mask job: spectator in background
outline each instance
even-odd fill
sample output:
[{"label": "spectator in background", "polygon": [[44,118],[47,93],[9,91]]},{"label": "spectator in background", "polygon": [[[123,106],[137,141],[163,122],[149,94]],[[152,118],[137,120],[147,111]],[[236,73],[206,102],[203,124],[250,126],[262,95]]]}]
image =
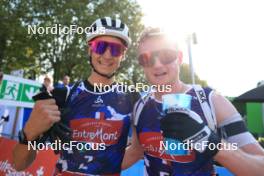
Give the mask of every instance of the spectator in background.
[{"label": "spectator in background", "polygon": [[65,87],[69,86],[70,81],[70,77],[67,75],[66,74],[63,78],[63,86]]},{"label": "spectator in background", "polygon": [[62,78],[62,82],[61,80],[55,84],[54,85],[55,88],[59,88],[70,87],[71,86],[70,83],[70,77],[68,75],[64,75],[63,80]]},{"label": "spectator in background", "polygon": [[47,75],[46,75],[44,79],[44,81],[41,88],[40,87],[40,91],[49,91],[49,93],[52,89],[53,90],[52,82],[53,82],[51,77]]}]

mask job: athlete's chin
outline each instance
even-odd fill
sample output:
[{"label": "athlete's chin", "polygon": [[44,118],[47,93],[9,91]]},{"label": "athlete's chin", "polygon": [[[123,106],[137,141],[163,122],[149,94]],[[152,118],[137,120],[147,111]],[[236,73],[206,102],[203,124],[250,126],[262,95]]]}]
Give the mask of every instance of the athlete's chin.
[{"label": "athlete's chin", "polygon": [[169,81],[166,79],[165,78],[159,79],[155,77],[153,78],[151,78],[148,80],[151,85],[165,85],[169,84]]},{"label": "athlete's chin", "polygon": [[98,65],[98,69],[103,70],[107,72],[109,72],[113,71],[117,69],[117,66],[113,64],[109,65],[105,65],[102,64]]},{"label": "athlete's chin", "polygon": [[107,75],[111,75],[116,71],[112,70],[106,70],[98,69],[97,71],[102,74]]},{"label": "athlete's chin", "polygon": [[114,66],[109,66],[111,67],[107,66],[99,66],[95,68],[101,73],[108,74],[110,74],[116,71],[118,69]]}]

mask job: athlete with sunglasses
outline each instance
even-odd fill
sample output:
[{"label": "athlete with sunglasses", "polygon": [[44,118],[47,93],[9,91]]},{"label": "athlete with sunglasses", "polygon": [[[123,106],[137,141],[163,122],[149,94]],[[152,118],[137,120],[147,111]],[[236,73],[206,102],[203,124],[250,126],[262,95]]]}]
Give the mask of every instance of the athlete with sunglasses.
[{"label": "athlete with sunglasses", "polygon": [[[209,88],[203,88],[197,85],[189,85],[182,82],[179,76],[182,59],[182,55],[176,43],[169,42],[164,33],[157,28],[148,28],[142,35],[139,41],[138,56],[139,63],[143,68],[146,77],[149,83],[153,85],[171,85],[171,92],[152,92],[142,98],[135,104],[133,114],[133,130],[132,145],[127,149],[122,166],[123,170],[144,156],[145,174],[151,176],[166,176],[170,175],[179,176],[191,175],[204,176],[208,176],[215,175],[214,160],[223,165],[236,175],[262,175],[264,172],[264,151],[251,134],[247,130],[241,116],[229,101],[225,98]],[[166,111],[162,111],[162,96],[170,93],[174,94],[177,93],[186,94],[191,96],[191,109],[176,107],[171,108]],[[174,145],[178,144],[175,140],[185,143],[190,147],[196,146],[182,153],[173,152],[173,150],[178,150],[174,147],[165,149],[164,145],[166,141],[165,139],[170,139]]]},{"label": "athlete with sunglasses", "polygon": [[[112,19],[108,16],[95,21],[90,27],[91,31],[87,36],[87,40],[89,59],[92,70],[91,75],[84,81],[71,87],[67,94],[68,96],[66,105],[69,110],[64,117],[63,121],[72,129],[72,141],[77,141],[73,144],[79,145],[79,148],[73,146],[73,150],[64,150],[60,151],[60,157],[56,165],[55,175],[120,175],[121,169],[121,164],[124,154],[127,142],[127,138],[130,125],[130,118],[133,104],[127,92],[119,92],[115,83],[115,74],[121,63],[131,42],[127,25],[122,22],[118,19]],[[60,113],[54,99],[37,101],[34,107],[31,115],[22,132],[20,142],[14,151],[14,161],[16,169],[21,170],[27,167],[34,159],[37,152],[32,150],[28,151],[27,146],[28,141],[34,141],[57,122],[60,120]],[[94,86],[95,84],[110,85],[111,89],[104,92],[98,92]],[[80,143],[84,148],[82,150]]]}]

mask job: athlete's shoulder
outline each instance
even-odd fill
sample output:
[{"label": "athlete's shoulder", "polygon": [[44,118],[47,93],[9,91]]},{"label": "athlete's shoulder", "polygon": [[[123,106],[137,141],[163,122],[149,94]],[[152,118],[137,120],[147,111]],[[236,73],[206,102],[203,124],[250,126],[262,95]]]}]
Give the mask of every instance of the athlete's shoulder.
[{"label": "athlete's shoulder", "polygon": [[142,109],[151,99],[153,97],[153,93],[148,92],[148,93],[145,92],[141,93],[143,92],[139,93],[139,97],[137,101],[135,102],[134,107],[134,111],[138,111],[138,109]]},{"label": "athlete's shoulder", "polygon": [[206,94],[208,94],[215,91],[212,87],[208,86],[204,86],[202,87]]},{"label": "athlete's shoulder", "polygon": [[191,86],[195,89],[201,89],[205,91],[206,92],[210,92],[215,90],[211,87],[207,85],[195,84]]},{"label": "athlete's shoulder", "polygon": [[71,85],[67,87],[70,89],[70,90],[75,89],[85,90],[86,88],[85,89],[85,84],[83,80],[78,80],[80,81],[77,81]]},{"label": "athlete's shoulder", "polygon": [[197,84],[193,84],[195,85],[191,85],[191,90],[193,91],[189,91],[192,93],[190,94],[193,94],[202,98],[203,99],[210,99],[211,95],[216,91],[214,89],[208,86],[204,86]]}]

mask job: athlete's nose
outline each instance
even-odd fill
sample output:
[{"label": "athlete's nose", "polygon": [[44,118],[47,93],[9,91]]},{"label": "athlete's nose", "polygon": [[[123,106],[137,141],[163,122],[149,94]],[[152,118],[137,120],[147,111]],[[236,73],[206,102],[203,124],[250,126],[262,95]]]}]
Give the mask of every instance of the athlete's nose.
[{"label": "athlete's nose", "polygon": [[110,47],[107,47],[107,48],[103,55],[102,54],[103,58],[107,59],[111,59],[112,57],[110,49]]},{"label": "athlete's nose", "polygon": [[152,59],[154,59],[154,63],[153,67],[156,68],[162,67],[163,65],[159,59],[158,56],[156,56]]}]

